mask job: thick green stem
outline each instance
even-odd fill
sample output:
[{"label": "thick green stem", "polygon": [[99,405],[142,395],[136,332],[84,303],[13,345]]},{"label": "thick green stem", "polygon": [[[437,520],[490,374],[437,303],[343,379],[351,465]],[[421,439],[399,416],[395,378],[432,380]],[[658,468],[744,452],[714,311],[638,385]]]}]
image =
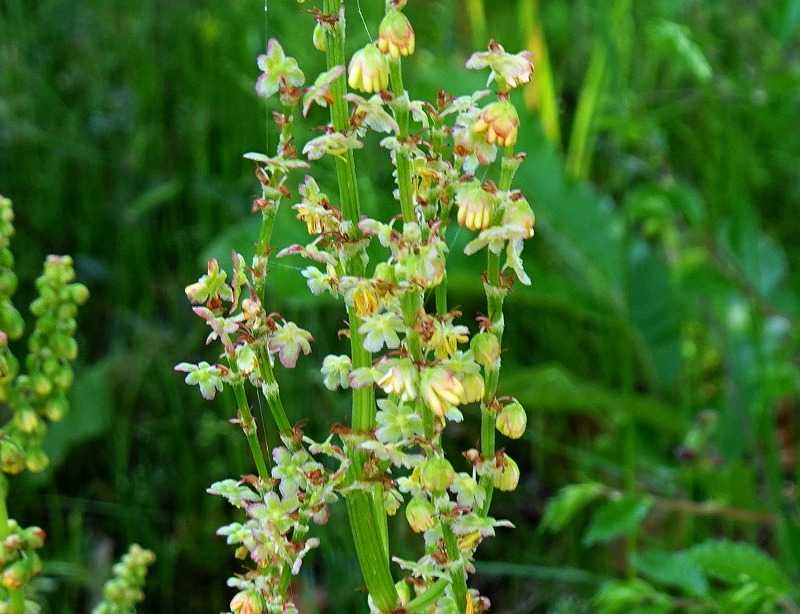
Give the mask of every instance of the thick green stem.
[{"label": "thick green stem", "polygon": [[[495,439],[495,430],[496,416],[493,405],[499,382],[500,360],[496,364],[485,368],[485,391],[481,414],[481,455],[486,462],[492,462],[496,452]],[[501,270],[500,255],[488,250],[487,263],[487,281],[486,285],[488,318],[491,324],[490,330],[497,338],[501,345],[504,327],[503,306],[505,291],[501,285]],[[501,168],[499,187],[500,191],[508,191],[511,187],[516,166],[513,162],[514,153],[513,146],[505,148]],[[492,478],[486,475],[481,478],[481,483],[486,493],[486,498],[482,512],[484,516],[488,515],[494,490]]]},{"label": "thick green stem", "polygon": [[[353,490],[346,498],[349,518],[357,555],[364,580],[375,604],[381,611],[392,612],[400,601],[389,569],[388,540],[385,520],[378,521],[386,514],[381,500],[362,490]],[[345,216],[356,227],[361,216],[354,155],[350,150],[345,159],[337,158],[335,162],[342,209]],[[346,66],[345,47],[345,21],[344,0],[324,0],[324,13],[338,18],[335,26],[327,29],[327,68]],[[355,433],[369,432],[375,425],[375,408],[374,389],[370,386],[353,390],[351,427]],[[336,130],[345,134],[349,126],[349,111],[346,100],[346,82],[344,74],[332,84],[331,120]],[[349,309],[349,316],[352,362],[354,369],[371,366],[371,354],[365,350],[359,329],[361,321],[354,309]],[[356,480],[362,475],[363,455],[356,450],[349,450],[352,462],[351,474]],[[356,276],[364,275],[364,267],[360,257],[353,257],[349,266],[349,273]]]},{"label": "thick green stem", "polygon": [[442,532],[448,557],[451,562],[457,562],[460,564],[451,571],[451,576],[454,596],[455,596],[459,612],[465,612],[467,601],[467,587],[465,571],[461,554],[456,537],[449,521],[442,521]]}]

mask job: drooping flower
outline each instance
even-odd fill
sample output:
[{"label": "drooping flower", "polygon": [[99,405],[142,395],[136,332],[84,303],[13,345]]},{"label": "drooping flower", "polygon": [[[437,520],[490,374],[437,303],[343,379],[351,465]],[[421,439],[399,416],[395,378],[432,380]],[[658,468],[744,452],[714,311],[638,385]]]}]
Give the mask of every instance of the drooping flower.
[{"label": "drooping flower", "polygon": [[203,397],[208,400],[213,400],[218,392],[222,392],[223,388],[222,372],[219,367],[210,365],[209,363],[203,361],[196,365],[184,362],[179,364],[175,367],[175,371],[188,373],[185,379],[185,383],[198,386]]},{"label": "drooping flower", "polygon": [[446,491],[452,483],[455,477],[455,472],[450,462],[445,457],[436,456],[427,459],[420,467],[420,477],[422,485],[431,493],[438,493]]},{"label": "drooping flower", "polygon": [[399,347],[400,343],[398,332],[402,330],[404,326],[403,320],[396,314],[392,312],[386,312],[366,317],[358,330],[364,337],[363,342],[364,348],[373,353],[380,351],[384,345],[389,349],[395,349]]},{"label": "drooping flower", "polygon": [[524,434],[527,423],[527,416],[524,408],[518,401],[514,400],[503,408],[498,415],[496,421],[497,430],[504,435],[512,439],[518,439]]},{"label": "drooping flower", "polygon": [[421,496],[417,496],[412,498],[406,506],[406,518],[412,530],[417,533],[423,533],[433,528],[436,521],[435,511],[434,507],[429,500]]},{"label": "drooping flower", "polygon": [[471,230],[481,230],[486,228],[491,224],[497,198],[494,194],[484,189],[480,181],[474,179],[457,185],[455,196],[458,212],[457,218],[459,223]]},{"label": "drooping flower", "polygon": [[441,367],[425,368],[421,374],[421,389],[423,398],[432,411],[439,417],[445,416],[449,409],[461,404],[464,391],[461,382],[449,371]]},{"label": "drooping flower", "polygon": [[329,355],[324,358],[321,371],[323,375],[323,383],[328,389],[333,391],[340,387],[345,388],[349,388],[349,378],[352,367],[351,357],[344,355]]},{"label": "drooping flower", "polygon": [[463,159],[463,167],[465,172],[474,173],[479,165],[489,165],[495,161],[497,154],[497,149],[496,145],[488,143],[481,133],[477,132],[474,128],[480,119],[480,109],[475,108],[458,116],[453,130],[454,147],[456,155]]},{"label": "drooping flower", "polygon": [[346,292],[346,300],[355,307],[356,313],[361,317],[365,317],[375,313],[379,305],[379,295],[374,285],[367,279],[361,279],[356,282],[351,289]]},{"label": "drooping flower", "polygon": [[413,54],[415,49],[415,34],[412,26],[409,20],[401,11],[395,10],[390,10],[386,14],[380,24],[377,44],[380,51],[396,59],[402,56],[407,56]]},{"label": "drooping flower", "polygon": [[283,325],[279,325],[276,331],[271,334],[269,338],[268,346],[271,353],[278,353],[281,364],[286,368],[294,368],[301,351],[307,356],[311,350],[310,343],[313,339],[312,335],[307,331],[298,327],[292,322],[285,322]]},{"label": "drooping flower", "polygon": [[493,479],[494,486],[500,490],[505,491],[511,491],[515,490],[519,482],[520,472],[517,463],[507,454],[504,453],[500,455],[495,468]]},{"label": "drooping flower", "polygon": [[489,67],[491,71],[487,84],[497,80],[500,90],[512,89],[529,82],[533,72],[532,53],[526,50],[515,54],[509,54],[497,41],[491,40],[488,51],[474,53],[465,64],[468,69],[479,70]]},{"label": "drooping flower", "polygon": [[355,53],[351,59],[349,67],[348,83],[350,87],[366,93],[376,93],[386,90],[389,85],[389,66],[386,58],[375,44],[370,43]]},{"label": "drooping flower", "polygon": [[259,68],[263,74],[257,79],[256,90],[259,96],[270,97],[280,89],[282,83],[292,87],[301,87],[305,81],[305,76],[294,58],[285,55],[283,48],[276,39],[269,39],[266,53],[259,56],[257,62]]},{"label": "drooping flower", "polygon": [[316,103],[323,108],[327,108],[332,102],[331,88],[334,82],[345,74],[345,69],[344,65],[338,65],[320,74],[313,85],[309,87],[303,98],[303,117],[307,116],[312,104]]},{"label": "drooping flower", "polygon": [[473,132],[481,134],[488,144],[509,147],[516,143],[520,121],[516,109],[512,103],[507,100],[500,100],[487,105],[482,111],[479,118],[472,128]]},{"label": "drooping flower", "polygon": [[487,367],[495,365],[500,357],[501,347],[496,335],[490,332],[484,331],[472,337],[470,344],[470,348],[476,361],[482,366]]}]

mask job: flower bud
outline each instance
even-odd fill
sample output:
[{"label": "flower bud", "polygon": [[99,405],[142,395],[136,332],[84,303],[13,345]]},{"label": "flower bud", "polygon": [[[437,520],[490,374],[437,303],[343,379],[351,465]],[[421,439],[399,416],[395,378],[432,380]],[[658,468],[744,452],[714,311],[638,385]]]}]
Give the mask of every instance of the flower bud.
[{"label": "flower bud", "polygon": [[233,614],[262,614],[264,611],[264,605],[263,598],[255,591],[249,590],[247,591],[242,591],[236,594],[230,603],[230,607]]},{"label": "flower bud", "polygon": [[483,377],[478,373],[469,373],[462,380],[463,391],[462,398],[463,404],[478,402],[483,398],[485,389]]},{"label": "flower bud", "polygon": [[421,468],[421,481],[424,488],[430,492],[443,492],[450,486],[455,476],[454,469],[448,460],[442,457],[434,457],[426,460]]},{"label": "flower bud", "polygon": [[506,406],[500,411],[496,421],[497,430],[504,435],[512,439],[518,439],[524,434],[527,423],[527,418],[525,410],[521,404],[516,400]]},{"label": "flower bud", "polygon": [[43,450],[39,449],[28,452],[26,459],[26,468],[33,473],[38,473],[43,471],[49,466],[49,457]]},{"label": "flower bud", "polygon": [[319,23],[317,23],[314,29],[312,37],[313,44],[316,49],[321,52],[326,52],[328,47],[327,42],[327,36],[324,27]]},{"label": "flower bud", "polygon": [[80,305],[84,304],[88,300],[89,296],[89,290],[85,285],[78,283],[70,285],[71,300]]},{"label": "flower bud", "polygon": [[48,400],[43,409],[46,418],[52,422],[58,422],[62,420],[67,408],[67,403],[65,399],[57,397]]},{"label": "flower bud", "polygon": [[422,533],[431,529],[435,524],[435,510],[432,504],[426,499],[422,497],[413,497],[406,506],[406,518],[412,530],[417,533]]},{"label": "flower bud", "polygon": [[377,93],[387,89],[389,85],[389,67],[386,58],[374,44],[368,44],[353,55],[349,67],[348,83],[350,87],[366,93]]},{"label": "flower bud", "polygon": [[473,127],[474,132],[483,134],[487,143],[494,145],[510,147],[516,143],[519,125],[520,121],[515,107],[507,100],[500,100],[486,106],[481,113],[480,117]]},{"label": "flower bud", "polygon": [[413,54],[415,49],[415,33],[407,17],[401,12],[397,10],[390,10],[385,16],[380,24],[379,33],[377,44],[380,51],[396,59],[402,56],[407,56]]},{"label": "flower bud", "polygon": [[501,348],[496,335],[488,332],[481,332],[473,337],[471,341],[470,346],[476,361],[484,367],[494,366],[500,358]]},{"label": "flower bud", "polygon": [[501,463],[496,469],[493,479],[494,486],[501,491],[513,491],[518,485],[520,474],[518,466],[514,460],[507,455],[503,454]]},{"label": "flower bud", "polygon": [[36,430],[40,423],[40,420],[36,412],[30,409],[26,409],[17,412],[14,416],[14,424],[22,433],[32,433]]}]

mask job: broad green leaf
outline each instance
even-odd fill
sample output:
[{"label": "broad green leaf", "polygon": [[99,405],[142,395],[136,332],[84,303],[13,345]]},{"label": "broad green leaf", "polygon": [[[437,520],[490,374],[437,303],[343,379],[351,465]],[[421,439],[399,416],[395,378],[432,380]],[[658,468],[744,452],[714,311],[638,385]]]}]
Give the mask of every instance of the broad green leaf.
[{"label": "broad green leaf", "polygon": [[583,539],[584,544],[588,546],[598,543],[604,543],[633,532],[639,527],[649,512],[653,504],[652,498],[647,496],[626,495],[615,500],[609,501],[595,512],[590,525]]},{"label": "broad green leaf", "polygon": [[677,588],[689,595],[699,597],[707,595],[708,591],[708,582],[702,570],[693,559],[683,552],[672,553],[656,550],[635,553],[633,557],[633,565],[638,573],[657,584]]},{"label": "broad green leaf", "polygon": [[570,485],[563,488],[555,497],[551,498],[546,507],[542,521],[542,528],[554,532],[561,531],[578,513],[595,500],[603,495],[605,488],[601,483],[590,482]]},{"label": "broad green leaf", "polygon": [[749,544],[720,540],[711,540],[689,548],[686,553],[706,574],[720,581],[732,584],[738,584],[748,581],[752,581],[780,592],[787,592],[791,587],[791,581],[778,564],[769,556],[757,548]]},{"label": "broad green leaf", "polygon": [[628,614],[639,613],[658,614],[672,612],[674,608],[671,598],[643,580],[637,579],[610,582],[603,586],[594,599],[598,614]]},{"label": "broad green leaf", "polygon": [[111,385],[111,373],[114,363],[113,357],[109,357],[99,362],[79,371],[71,392],[69,411],[61,421],[53,423],[49,426],[45,442],[45,449],[51,460],[53,466],[60,464],[72,448],[106,432],[111,423],[113,400]]},{"label": "broad green leaf", "polygon": [[596,383],[584,381],[557,364],[528,369],[517,369],[504,371],[502,384],[504,392],[518,398],[528,409],[556,413],[573,412],[603,418],[610,416],[625,418],[632,416],[639,422],[656,427],[659,431],[683,436],[688,428],[686,421],[674,408],[651,397],[638,394],[623,394]]}]

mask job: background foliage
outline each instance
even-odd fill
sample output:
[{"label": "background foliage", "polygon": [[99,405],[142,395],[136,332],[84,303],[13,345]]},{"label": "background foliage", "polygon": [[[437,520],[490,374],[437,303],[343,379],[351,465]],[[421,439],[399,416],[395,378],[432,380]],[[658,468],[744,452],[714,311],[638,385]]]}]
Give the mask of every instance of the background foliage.
[{"label": "background foliage", "polygon": [[[484,548],[477,581],[500,613],[610,611],[636,590],[654,607],[691,609],[696,600],[712,592],[724,612],[744,569],[755,585],[778,596],[775,607],[792,607],[790,587],[800,580],[798,365],[800,186],[800,2],[736,0],[508,0],[411,0],[409,10],[422,49],[408,65],[409,89],[430,94],[443,87],[458,95],[480,84],[461,68],[469,50],[496,36],[512,51],[527,45],[536,51],[537,86],[525,92],[521,149],[530,152],[518,181],[537,208],[537,237],[526,259],[535,284],[510,295],[502,390],[519,397],[530,413],[529,432],[510,452],[524,471],[519,491],[496,499],[497,515],[518,525]],[[249,246],[256,230],[248,208],[257,186],[240,154],[266,146],[266,110],[254,94],[255,60],[269,31],[313,74],[323,60],[309,45],[313,20],[291,0],[270,0],[266,25],[261,0],[134,0],[129,1],[5,0],[0,6],[0,189],[17,203],[18,233],[14,243],[20,279],[32,280],[45,253],[70,253],[93,298],[81,316],[81,367],[68,420],[52,430],[48,445],[55,462],[46,475],[14,481],[11,514],[49,528],[46,576],[39,585],[50,613],[82,612],[97,594],[112,558],[134,540],[158,552],[144,612],[218,611],[227,603],[224,579],[233,561],[214,531],[230,512],[203,492],[212,480],[251,469],[238,430],[227,424],[233,401],[205,404],[171,372],[179,359],[206,357],[202,328],[186,305],[182,289],[200,273],[206,258]],[[304,612],[361,612],[365,608],[342,508],[338,509],[297,586]],[[291,263],[276,266],[271,288],[284,313],[305,321],[317,338],[316,358],[334,349],[342,315],[326,300],[311,296]],[[281,381],[292,417],[307,417],[307,431],[320,436],[329,423],[346,420],[346,399],[323,391],[316,362],[308,359]],[[475,265],[453,250],[452,301],[470,314],[483,308]],[[361,189],[368,212],[389,206],[387,165],[360,155]],[[354,0],[348,0],[352,47],[367,40]],[[383,1],[361,0],[365,21],[374,34]],[[461,448],[475,444],[479,417],[470,416],[458,435]],[[284,214],[281,243],[291,243],[297,226]],[[32,283],[20,289],[19,305],[33,295]],[[402,545],[405,528],[397,522],[392,539]],[[607,581],[637,576],[622,586]]]}]

